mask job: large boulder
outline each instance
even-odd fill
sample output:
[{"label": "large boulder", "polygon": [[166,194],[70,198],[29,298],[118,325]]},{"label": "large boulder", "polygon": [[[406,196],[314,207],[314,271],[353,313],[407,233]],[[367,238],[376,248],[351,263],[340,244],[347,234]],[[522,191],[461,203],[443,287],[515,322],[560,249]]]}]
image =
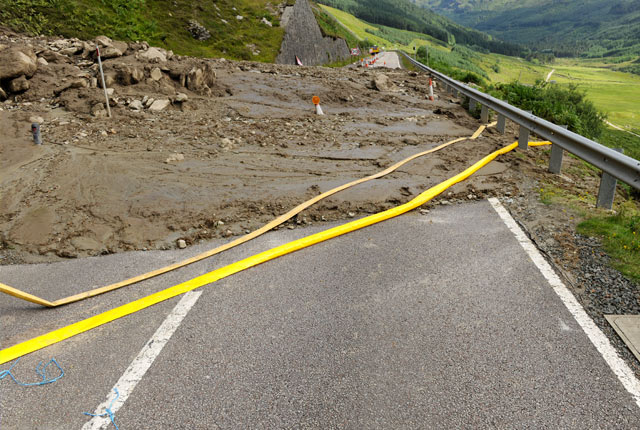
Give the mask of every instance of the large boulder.
[{"label": "large boulder", "polygon": [[186,77],[186,86],[189,90],[194,91],[200,91],[207,88],[212,88],[215,82],[216,78],[216,72],[210,64],[205,64],[204,67],[193,67],[189,72]]},{"label": "large boulder", "polygon": [[109,37],[103,35],[99,36],[98,36],[94,39],[96,44],[100,46],[101,47],[108,47],[112,46],[112,42],[114,42]]},{"label": "large boulder", "polygon": [[39,54],[41,58],[45,59],[48,62],[57,64],[72,63],[72,61],[68,56],[62,55],[57,52],[50,50],[45,50]]},{"label": "large boulder", "polygon": [[[121,84],[126,86],[136,84],[142,81],[145,76],[144,71],[140,68],[131,65],[123,64],[117,64],[113,66],[116,73],[116,80]],[[108,86],[110,86],[107,78],[105,77]]]},{"label": "large boulder", "polygon": [[100,49],[101,56],[103,59],[107,59],[120,57],[124,55],[128,49],[128,45],[126,42],[116,41],[111,41],[109,46],[104,47]]},{"label": "large boulder", "polygon": [[0,51],[0,80],[17,78],[21,76],[29,78],[33,76],[37,69],[37,58],[32,49],[24,47],[15,47]]},{"label": "large boulder", "polygon": [[389,79],[387,75],[380,73],[381,74],[376,74],[372,83],[372,87],[379,91],[384,92],[389,91],[394,92],[399,90],[397,86]]},{"label": "large boulder", "polygon": [[27,91],[30,87],[29,82],[24,75],[10,81],[8,87],[9,93],[21,93]]},{"label": "large boulder", "polygon": [[167,58],[166,51],[155,47],[151,47],[145,51],[140,53],[139,57],[144,60],[155,63],[162,62],[166,62]]},{"label": "large boulder", "polygon": [[156,100],[149,106],[148,110],[158,112],[163,110],[171,104],[170,100],[164,99],[158,99],[160,100]]}]

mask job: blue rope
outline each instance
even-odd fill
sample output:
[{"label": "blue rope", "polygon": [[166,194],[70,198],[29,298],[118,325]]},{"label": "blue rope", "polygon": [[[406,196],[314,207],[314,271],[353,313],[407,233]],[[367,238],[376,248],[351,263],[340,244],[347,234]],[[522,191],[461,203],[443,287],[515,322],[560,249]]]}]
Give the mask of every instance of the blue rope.
[{"label": "blue rope", "polygon": [[[35,371],[42,379],[42,381],[31,383],[25,383],[18,381],[11,371],[20,359],[16,360],[8,369],[0,372],[0,380],[1,380],[8,376],[17,384],[21,386],[39,386],[44,385],[55,382],[63,376],[65,375],[63,370],[53,357],[45,366],[41,361],[37,366]],[[47,369],[52,363],[59,369],[60,373],[58,376],[47,380],[46,372],[47,374]]]},{"label": "blue rope", "polygon": [[101,414],[92,414],[94,413],[83,412],[83,414],[94,417],[101,417],[108,416],[116,429],[116,430],[120,430],[119,429],[114,420],[114,414],[111,409],[114,403],[119,397],[119,393],[117,388],[114,388],[115,394],[116,392],[116,397],[112,400],[108,407],[105,408],[105,412]]}]

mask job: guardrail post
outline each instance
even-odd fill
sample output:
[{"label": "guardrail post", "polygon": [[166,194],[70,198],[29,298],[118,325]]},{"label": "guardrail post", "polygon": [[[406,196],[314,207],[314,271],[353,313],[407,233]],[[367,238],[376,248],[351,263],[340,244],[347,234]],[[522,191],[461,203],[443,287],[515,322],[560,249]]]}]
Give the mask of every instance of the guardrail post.
[{"label": "guardrail post", "polygon": [[457,99],[458,95],[458,90],[457,90],[454,88],[452,93],[454,97],[456,97]]},{"label": "guardrail post", "polygon": [[498,114],[497,126],[497,130],[502,134],[505,134],[506,122],[506,118],[504,115],[500,114]]},{"label": "guardrail post", "polygon": [[470,96],[469,101],[469,112],[471,112],[475,111],[477,102],[472,98]]},{"label": "guardrail post", "polygon": [[485,124],[489,122],[489,110],[487,106],[483,105],[482,104],[481,111],[481,121],[484,125]]},{"label": "guardrail post", "polygon": [[530,131],[528,129],[521,125],[519,129],[519,133],[518,148],[521,149],[528,150],[528,146],[529,136]]},{"label": "guardrail post", "polygon": [[560,146],[555,143],[552,143],[551,150],[550,162],[549,166],[548,171],[555,174],[559,174],[561,170],[563,158],[563,154],[564,150]]},{"label": "guardrail post", "polygon": [[[612,209],[613,204],[614,200],[616,187],[617,183],[617,179],[605,172],[602,172],[602,174],[597,200],[596,207],[599,207],[608,209]],[[614,148],[615,151],[622,153],[625,151],[621,148]]]},{"label": "guardrail post", "polygon": [[[564,150],[556,143],[552,142],[551,153],[550,157],[549,172],[557,174],[561,173],[561,169],[563,158],[563,154]],[[562,126],[564,129],[568,128],[568,126]]]}]

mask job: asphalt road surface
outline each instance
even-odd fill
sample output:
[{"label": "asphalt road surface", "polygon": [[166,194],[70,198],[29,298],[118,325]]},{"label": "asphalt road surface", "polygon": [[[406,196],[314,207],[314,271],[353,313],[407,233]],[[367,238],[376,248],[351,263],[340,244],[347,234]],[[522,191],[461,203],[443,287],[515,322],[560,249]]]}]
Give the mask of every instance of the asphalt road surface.
[{"label": "asphalt road surface", "polygon": [[[263,264],[207,286],[184,298],[178,297],[24,357],[12,370],[20,380],[36,381],[35,364],[55,357],[66,373],[59,381],[45,386],[20,387],[7,378],[0,380],[0,429],[42,429],[105,428],[109,421],[89,418],[83,412],[103,412],[115,385],[124,400],[113,409],[119,429],[306,428],[520,428],[619,429],[639,427],[640,411],[632,395],[625,388],[513,234],[487,201],[455,206],[440,206],[424,216],[414,212]],[[103,311],[255,253],[329,227],[328,223],[307,228],[272,232],[239,248],[166,276],[61,309],[45,310],[0,296],[0,343],[3,347]],[[193,247],[183,251],[132,253],[39,266],[1,267],[0,280],[53,299],[184,258],[204,249]]]},{"label": "asphalt road surface", "polygon": [[396,52],[392,52],[382,51],[378,56],[378,60],[370,67],[384,67],[394,69],[399,69],[401,68],[399,56]]}]

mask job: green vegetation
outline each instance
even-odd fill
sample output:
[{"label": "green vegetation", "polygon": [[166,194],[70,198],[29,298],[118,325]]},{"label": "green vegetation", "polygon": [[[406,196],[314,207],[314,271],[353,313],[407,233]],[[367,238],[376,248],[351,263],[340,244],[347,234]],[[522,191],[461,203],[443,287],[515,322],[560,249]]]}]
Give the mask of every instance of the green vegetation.
[{"label": "green vegetation", "polygon": [[503,40],[507,40],[526,45],[540,52],[550,51],[561,57],[582,55],[586,57],[612,58],[631,55],[637,58],[640,53],[640,39],[638,35],[638,23],[640,19],[640,0],[592,0],[570,1],[544,0],[413,0],[417,5],[429,8],[437,13],[441,13],[462,25],[470,26],[478,30],[487,32]]},{"label": "green vegetation", "polygon": [[[270,62],[275,60],[283,37],[283,30],[268,10],[269,0],[219,0],[215,2],[196,2],[181,0],[0,0],[0,22],[16,30],[34,34],[57,35],[87,39],[103,34],[116,39],[129,41],[145,40],[154,45],[170,49],[178,54],[208,57],[223,56],[227,58]],[[211,38],[205,41],[199,41],[193,38],[187,29],[190,20],[196,20],[211,33]],[[265,17],[275,25],[271,28],[259,22]],[[243,16],[242,20],[235,19],[237,15]]]},{"label": "green vegetation", "polygon": [[456,45],[450,51],[435,49],[429,49],[422,45],[417,51],[417,59],[424,64],[429,63],[429,66],[457,80],[478,85],[485,85],[488,77],[487,73],[481,68],[476,65],[475,61],[479,60],[482,55],[474,51],[461,45]]},{"label": "green vegetation", "polygon": [[601,237],[606,252],[612,259],[612,265],[622,273],[636,281],[640,281],[640,213],[633,202],[625,202],[619,206],[617,214],[613,215],[602,215],[593,217],[583,222],[578,225],[578,232],[585,235]]},{"label": "green vegetation", "polygon": [[457,44],[476,45],[488,51],[510,55],[519,55],[524,51],[520,46],[498,40],[478,31],[464,27],[453,22],[426,9],[416,6],[408,0],[320,0],[319,3],[342,10],[370,23],[425,34],[448,44]]},{"label": "green vegetation", "polygon": [[622,131],[609,128],[605,128],[600,138],[598,141],[612,148],[621,148],[624,150],[624,154],[634,158],[640,161],[640,138],[633,135],[625,131]]},{"label": "green vegetation", "polygon": [[365,45],[365,42],[356,36],[353,32],[348,29],[330,14],[321,8],[314,5],[312,5],[312,9],[323,35],[336,38],[341,38],[345,40],[349,48],[353,48],[358,47],[362,49],[370,45]]},{"label": "green vegetation", "polygon": [[[594,60],[572,59],[559,59],[552,65],[542,65],[531,63],[519,58],[492,54],[483,56],[479,66],[486,70],[491,81],[497,83],[509,83],[515,81],[532,85],[537,81],[545,78],[552,70],[556,70],[549,81],[556,81],[560,86],[578,85],[580,89],[585,91],[588,99],[592,100],[596,107],[604,112],[612,123],[622,127],[629,127],[630,131],[639,130],[635,132],[640,135],[640,110],[638,109],[640,97],[640,76],[613,70],[613,65]],[[494,71],[492,66],[499,63],[499,72]]]},{"label": "green vegetation", "polygon": [[535,115],[557,124],[568,125],[569,130],[591,139],[600,137],[605,127],[605,118],[603,114],[597,111],[593,103],[585,97],[585,92],[578,90],[577,85],[562,86],[546,84],[542,81],[538,81],[534,86],[528,86],[513,82],[509,84],[498,84],[491,94],[506,101],[512,105],[531,112]]}]

